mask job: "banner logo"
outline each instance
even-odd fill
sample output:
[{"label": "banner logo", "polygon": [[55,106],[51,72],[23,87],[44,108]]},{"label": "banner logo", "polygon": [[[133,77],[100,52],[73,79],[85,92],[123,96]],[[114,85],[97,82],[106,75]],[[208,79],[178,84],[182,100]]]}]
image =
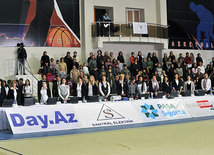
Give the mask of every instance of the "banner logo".
[{"label": "banner logo", "polygon": [[142,107],[141,105],[142,111],[141,112],[145,114],[147,118],[149,118],[156,119],[154,118],[159,117],[158,112],[158,110],[154,108],[154,106],[153,105],[149,105],[145,103]]},{"label": "banner logo", "polygon": [[126,118],[111,108],[103,104],[103,105],[100,111],[99,115],[97,119],[97,121],[109,120],[114,119],[122,119]]},{"label": "banner logo", "polygon": [[207,100],[202,100],[204,101],[196,101],[196,102],[200,108],[208,108],[212,107],[211,103]]}]

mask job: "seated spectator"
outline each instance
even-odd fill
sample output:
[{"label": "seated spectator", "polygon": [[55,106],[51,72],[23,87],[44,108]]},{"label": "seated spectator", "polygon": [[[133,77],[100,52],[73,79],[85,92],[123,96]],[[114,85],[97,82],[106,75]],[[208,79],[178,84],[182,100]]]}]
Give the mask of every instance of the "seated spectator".
[{"label": "seated spectator", "polygon": [[205,69],[203,65],[202,66],[202,62],[199,62],[198,70],[199,68],[200,70],[200,71],[203,75],[205,73]]},{"label": "seated spectator", "polygon": [[102,65],[100,70],[99,71],[100,75],[102,72],[106,72],[105,73],[107,76],[107,71],[105,67],[105,65]]},{"label": "seated spectator", "polygon": [[[102,56],[102,51],[100,50],[98,50],[97,53],[98,54],[96,59],[97,63],[96,62],[98,69],[99,70],[100,70],[102,65],[101,66],[101,61],[104,61],[103,54]],[[94,66],[94,65],[93,64],[93,66]]]},{"label": "seated spectator", "polygon": [[[110,73],[108,77],[108,81],[110,85],[111,89],[111,93],[113,94],[117,94],[118,85],[117,84],[114,76],[113,73]],[[117,75],[117,77],[118,77],[118,76]]]},{"label": "seated spectator", "polygon": [[165,76],[167,76],[165,71],[163,69],[163,74],[161,76],[161,83],[163,83]]},{"label": "seated spectator", "polygon": [[153,69],[156,69],[157,65],[158,67],[158,62],[159,62],[155,52],[152,54],[152,56],[151,60],[153,61]]},{"label": "seated spectator", "polygon": [[138,74],[136,76],[136,81],[138,81],[138,77],[141,76],[142,76],[142,71],[138,71]]},{"label": "seated spectator", "polygon": [[172,50],[171,52],[170,50],[169,57],[171,60],[172,63],[174,59],[175,61],[175,55],[174,55]]},{"label": "seated spectator", "polygon": [[64,60],[63,56],[60,60],[60,62],[58,68],[58,73],[60,71],[63,66],[64,68],[64,70],[67,74],[67,65],[64,61]]},{"label": "seated spectator", "polygon": [[62,82],[61,85],[58,86],[58,92],[60,99],[62,103],[67,103],[67,100],[70,98],[68,98],[70,94],[70,89],[68,85],[66,85],[66,79],[64,78],[62,78]]},{"label": "seated spectator", "polygon": [[149,72],[150,78],[152,76],[153,64],[153,60],[152,62],[150,56],[147,61],[147,65],[146,63],[147,69],[148,74]]},{"label": "seated spectator", "polygon": [[[130,76],[128,75],[125,76],[125,81],[128,83],[130,83]],[[115,76],[116,83],[118,80],[119,82],[119,76]],[[118,88],[118,87],[117,86],[117,88]]]},{"label": "seated spectator", "polygon": [[196,91],[197,90],[203,89],[201,87],[201,83],[202,79],[200,77],[196,77],[194,81]]},{"label": "seated spectator", "polygon": [[159,87],[160,89],[158,81],[156,80],[156,76],[153,76],[149,84],[149,91],[152,92],[154,97],[158,96],[157,95],[157,92],[160,90]]},{"label": "seated spectator", "polygon": [[209,64],[212,71],[214,67],[214,57],[212,57],[212,60]]},{"label": "seated spectator", "polygon": [[131,98],[136,98],[137,90],[137,84],[135,83],[135,79],[132,79],[129,84],[128,87],[128,97]]},{"label": "seated spectator", "polygon": [[102,78],[102,80],[99,84],[99,91],[101,96],[106,97],[104,98],[110,100],[110,95],[111,91],[110,93],[111,88],[110,85],[106,80],[106,76],[102,76],[101,80]]},{"label": "seated spectator", "polygon": [[25,98],[30,98],[32,96],[33,92],[32,88],[30,84],[30,82],[28,79],[25,81],[25,85],[23,86],[22,93],[23,93]]},{"label": "seated spectator", "polygon": [[110,61],[110,58],[108,54],[108,51],[105,51],[103,59],[104,59],[104,62],[107,62],[108,58]]},{"label": "seated spectator", "polygon": [[197,72],[196,77],[198,77],[202,79],[204,76],[201,72],[201,70],[202,69],[198,68],[198,74]]},{"label": "seated spectator", "polygon": [[165,75],[164,80],[162,84],[162,88],[163,92],[167,95],[171,93],[171,86],[167,76],[166,77]]},{"label": "seated spectator", "polygon": [[2,105],[3,101],[6,99],[6,95],[5,86],[4,88],[3,83],[1,79],[0,82],[0,107],[2,107]]},{"label": "seated spectator", "polygon": [[150,51],[147,55],[147,62],[149,57],[151,61],[152,55]]},{"label": "seated spectator", "polygon": [[199,65],[200,61],[203,65],[203,60],[200,53],[197,54],[196,63],[198,67]]},{"label": "seated spectator", "polygon": [[128,86],[125,80],[125,78],[123,74],[122,75],[121,73],[120,78],[118,85],[118,89],[117,87],[118,93],[116,94],[123,96],[121,97],[126,97],[128,92],[127,93],[128,87]]},{"label": "seated spectator", "polygon": [[118,54],[117,60],[118,60],[122,63],[124,64],[125,63],[123,55],[123,52],[121,50]]},{"label": "seated spectator", "polygon": [[138,57],[137,55],[138,62],[140,66],[140,70],[144,69],[142,68],[143,64],[143,60],[144,58],[141,51],[138,51]]},{"label": "seated spectator", "polygon": [[83,65],[80,65],[79,68],[79,72],[81,72],[82,71],[83,73]]},{"label": "seated spectator", "polygon": [[76,95],[79,99],[80,100],[84,100],[86,96],[86,86],[83,82],[82,76],[81,78],[79,75],[78,79],[78,83],[77,83],[73,85],[73,91],[74,89],[73,93],[75,97]]},{"label": "seated spectator", "polygon": [[118,59],[117,62],[118,66],[119,64],[120,71],[122,71],[123,67],[123,63],[121,63]]},{"label": "seated spectator", "polygon": [[87,60],[87,63],[89,63],[92,58],[93,54],[94,53],[90,52],[90,55]]},{"label": "seated spectator", "polygon": [[56,73],[55,69],[55,65],[54,60],[55,59],[51,58],[50,63],[50,69],[52,74],[54,75]]},{"label": "seated spectator", "polygon": [[137,88],[138,96],[141,96],[143,94],[147,94],[147,86],[145,81],[143,81],[143,77],[141,76],[139,76],[139,80],[137,82]]},{"label": "seated spectator", "polygon": [[187,79],[187,73],[188,67],[185,61],[182,68],[183,70],[183,77],[186,82]]},{"label": "seated spectator", "polygon": [[57,79],[53,81],[52,93],[53,97],[59,97],[58,88],[60,84],[61,86],[61,79],[58,75],[56,78]]},{"label": "seated spectator", "polygon": [[55,69],[55,74],[58,74],[59,62],[59,60],[56,60]]},{"label": "seated spectator", "polygon": [[96,61],[94,54],[89,62],[88,66],[90,71],[91,72],[93,68],[93,66],[97,67],[97,59]]},{"label": "seated spectator", "polygon": [[145,81],[147,83],[149,79],[149,76],[146,70],[147,69],[143,69],[142,75],[143,79],[143,81]]},{"label": "seated spectator", "polygon": [[72,79],[69,77],[67,77],[67,83],[69,87],[70,92],[69,96],[72,96],[73,92],[73,86]]},{"label": "seated spectator", "polygon": [[178,62],[175,60],[173,60],[172,63],[176,69],[178,66]]},{"label": "seated spectator", "polygon": [[190,68],[188,68],[187,72],[187,76],[190,76],[192,80],[194,78]]},{"label": "seated spectator", "polygon": [[93,75],[95,79],[95,81],[99,81],[99,74],[100,74],[97,68],[95,67],[97,66],[93,66],[93,68],[91,72],[91,75]]},{"label": "seated spectator", "polygon": [[195,90],[195,86],[193,81],[191,81],[191,77],[189,76],[187,76],[187,80],[184,84],[184,91],[186,91],[190,90],[192,94],[193,94]]},{"label": "seated spectator", "polygon": [[67,72],[65,72],[64,67],[61,67],[60,72],[59,70],[58,75],[61,79],[64,78],[66,79],[67,75]]},{"label": "seated spectator", "polygon": [[158,75],[162,75],[162,71],[163,71],[161,64],[159,63],[156,69],[158,74]]},{"label": "seated spectator", "polygon": [[133,51],[131,54],[130,60],[131,64],[135,63],[135,53]]},{"label": "seated spectator", "polygon": [[140,66],[136,57],[134,60],[134,64],[133,62],[131,66],[132,70],[132,73],[135,78],[136,76],[137,75],[139,70],[140,70]]},{"label": "seated spectator", "polygon": [[[163,70],[165,70],[166,72],[167,68],[167,61],[168,63],[167,53],[164,53],[164,56],[162,60],[163,64]],[[171,59],[170,58],[170,60],[171,60]]]},{"label": "seated spectator", "polygon": [[89,70],[86,63],[84,63],[83,66],[83,73],[88,76],[90,75]]},{"label": "seated spectator", "polygon": [[109,57],[105,63],[105,67],[108,68],[109,65],[113,65],[112,64],[110,60],[110,59]]},{"label": "seated spectator", "polygon": [[179,65],[181,64],[178,64],[178,68],[176,68],[177,73],[179,77],[183,77],[183,68]]},{"label": "seated spectator", "polygon": [[191,68],[192,66],[192,61],[188,52],[186,54],[185,61],[187,64],[188,68]]},{"label": "seated spectator", "polygon": [[48,57],[46,50],[45,52],[44,50],[43,55],[41,58],[41,62],[40,60],[41,64],[41,67],[43,67],[43,72],[46,76],[46,74],[51,72],[50,69],[50,60],[49,55]]},{"label": "seated spectator", "polygon": [[91,96],[98,95],[98,85],[96,81],[95,80],[94,76],[92,75],[90,75],[89,80],[89,82],[87,84],[87,96]]},{"label": "seated spectator", "polygon": [[78,78],[79,74],[79,72],[76,68],[76,66],[73,66],[73,68],[70,73],[70,78],[72,79],[72,83],[77,83]]},{"label": "seated spectator", "polygon": [[111,65],[112,65],[113,68],[115,68],[118,61],[115,59],[114,59]]},{"label": "seated spectator", "polygon": [[147,64],[146,58],[143,58],[142,69],[146,69],[147,68],[146,64]]},{"label": "seated spectator", "polygon": [[193,53],[190,53],[190,57],[193,65],[195,62],[195,58]]},{"label": "seated spectator", "polygon": [[[111,72],[114,76],[115,75],[114,70],[113,70],[111,65],[108,66],[107,75],[106,73],[107,77]],[[118,68],[119,70],[119,67]]]},{"label": "seated spectator", "polygon": [[182,53],[179,54],[178,63],[183,64],[183,63],[185,60],[185,58],[184,58]]},{"label": "seated spectator", "polygon": [[41,104],[47,104],[48,98],[51,97],[50,89],[47,87],[47,83],[44,81],[43,83],[42,81],[42,86],[40,91],[38,92],[40,92],[41,100]]},{"label": "seated spectator", "polygon": [[202,89],[206,91],[204,92],[208,94],[210,93],[210,88],[212,91],[211,80],[209,78],[207,73],[205,73],[205,77],[206,78],[202,79],[201,84]]},{"label": "seated spectator", "polygon": [[197,69],[197,65],[198,64],[194,63],[192,69],[193,76],[195,77],[198,71]]},{"label": "seated spectator", "polygon": [[159,75],[158,74],[156,70],[155,73],[152,75],[156,76],[156,78],[159,84],[160,87],[161,85],[161,76]]},{"label": "seated spectator", "polygon": [[2,87],[4,87],[6,92],[6,98],[7,98],[9,90],[9,85],[5,83],[7,82],[5,81],[6,80],[2,81]]},{"label": "seated spectator", "polygon": [[172,88],[173,90],[178,92],[178,94],[180,94],[182,89],[182,83],[180,79],[179,78],[178,74],[175,74],[175,77],[172,82]]},{"label": "seated spectator", "polygon": [[167,75],[168,75],[168,78],[170,82],[173,80],[175,67],[174,68],[174,64],[171,64],[171,66]]},{"label": "seated spectator", "polygon": [[122,75],[123,73],[126,77],[126,75],[130,76],[131,74],[129,70],[130,69],[128,69],[126,64],[124,64],[124,66],[121,72]]}]

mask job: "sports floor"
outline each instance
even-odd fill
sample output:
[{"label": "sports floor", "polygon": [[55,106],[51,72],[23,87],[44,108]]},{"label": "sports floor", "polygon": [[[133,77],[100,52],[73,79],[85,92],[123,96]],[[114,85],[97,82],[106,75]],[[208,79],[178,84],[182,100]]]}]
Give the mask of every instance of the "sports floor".
[{"label": "sports floor", "polygon": [[[145,154],[158,155],[166,155],[170,154],[179,155],[214,155],[214,120],[212,119],[210,120],[203,120],[191,122],[186,122],[175,124],[162,125],[143,127],[125,129],[113,130],[94,132],[87,132],[85,133],[61,135],[58,132],[58,136],[51,135],[33,136],[38,138],[29,138],[21,136],[6,138],[14,140],[0,140],[0,155],[70,155],[141,155]],[[4,139],[2,135],[6,134],[11,135],[11,133],[2,133],[0,137]]]}]

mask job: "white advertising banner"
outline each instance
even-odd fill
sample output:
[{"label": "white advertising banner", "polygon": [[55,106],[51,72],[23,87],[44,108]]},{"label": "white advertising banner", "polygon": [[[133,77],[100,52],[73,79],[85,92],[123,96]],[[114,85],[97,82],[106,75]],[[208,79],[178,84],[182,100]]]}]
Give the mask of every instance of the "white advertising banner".
[{"label": "white advertising banner", "polygon": [[131,103],[132,102],[107,102],[105,103],[96,103],[84,104],[74,105],[74,107],[73,107],[75,111],[78,115],[78,117],[81,121],[81,125],[85,128],[92,127],[102,127],[106,126],[123,125],[129,124],[142,123],[141,119],[140,118],[134,109]]},{"label": "white advertising banner", "polygon": [[136,34],[148,34],[148,32],[147,23],[137,22],[133,22],[133,33]]},{"label": "white advertising banner", "polygon": [[190,98],[187,100],[185,100],[185,104],[189,111],[193,117],[199,117],[210,116],[214,116],[214,110],[211,110],[211,108],[214,103],[214,96],[212,96],[206,95],[208,96],[198,97]]},{"label": "white advertising banner", "polygon": [[144,123],[145,122],[150,122],[161,121],[177,119],[192,118],[190,114],[181,100],[177,100],[161,99],[157,99],[152,100],[139,100],[132,103],[135,108],[137,112],[141,117]]},{"label": "white advertising banner", "polygon": [[52,106],[42,106],[38,107],[34,106],[30,107],[23,107],[11,108],[5,109],[13,134],[29,133],[36,132],[44,132],[48,131],[65,130],[79,128],[80,128],[80,124],[78,119],[77,119],[76,115],[73,110],[71,105],[55,106],[56,105]]}]

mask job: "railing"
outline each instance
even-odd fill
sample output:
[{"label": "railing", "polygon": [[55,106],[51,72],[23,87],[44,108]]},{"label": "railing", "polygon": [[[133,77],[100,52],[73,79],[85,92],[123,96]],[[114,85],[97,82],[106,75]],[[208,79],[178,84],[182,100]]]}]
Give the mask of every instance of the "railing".
[{"label": "railing", "polygon": [[[18,66],[17,65],[18,71],[17,69],[19,77],[21,77],[26,80],[27,79],[29,79],[31,86],[32,86],[33,96],[37,96],[37,91],[38,81],[39,81],[32,72],[30,67],[27,61],[25,61],[25,65],[23,65],[17,58],[17,62]],[[25,71],[26,75],[23,75],[23,68],[25,68]],[[28,69],[26,66],[26,65],[29,67]],[[20,73],[21,71],[22,73],[22,74]],[[19,69],[21,68],[22,70]]]},{"label": "railing", "polygon": [[95,37],[120,37],[118,38],[125,37],[140,37],[154,38],[168,39],[168,25],[164,25],[149,23],[147,23],[148,34],[143,35],[141,34],[134,34],[133,31],[133,23],[128,23],[130,22],[125,23],[107,22],[103,22],[100,21],[92,23],[92,36]]}]

